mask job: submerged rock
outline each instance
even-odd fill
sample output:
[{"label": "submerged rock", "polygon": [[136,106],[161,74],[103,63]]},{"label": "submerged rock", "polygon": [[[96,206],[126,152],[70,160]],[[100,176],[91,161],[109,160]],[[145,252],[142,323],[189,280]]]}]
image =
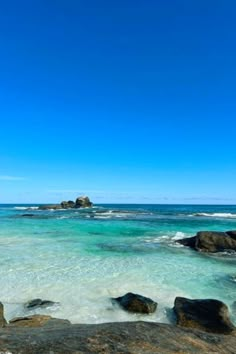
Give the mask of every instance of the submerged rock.
[{"label": "submerged rock", "polygon": [[193,300],[181,297],[176,297],[174,306],[174,310],[176,314],[177,320],[177,325],[190,328],[198,329],[204,331],[213,333],[228,334],[232,333],[235,329],[235,328],[229,317],[229,311],[227,306],[222,302],[218,300],[210,299],[197,300]]},{"label": "submerged rock", "polygon": [[213,253],[217,252],[230,251],[236,251],[236,231],[219,232],[211,231],[202,231],[198,232],[196,236],[175,241],[185,246],[192,248],[197,251],[207,252],[211,252]]},{"label": "submerged rock", "polygon": [[24,306],[28,309],[32,309],[40,307],[46,307],[55,305],[56,303],[52,301],[48,300],[37,299],[33,299],[26,303],[25,304]]},{"label": "submerged rock", "polygon": [[4,316],[4,308],[2,303],[0,301],[0,327],[4,327],[7,323]]},{"label": "submerged rock", "polygon": [[13,319],[9,321],[9,323],[8,328],[9,326],[20,327],[38,327],[49,326],[66,325],[70,325],[70,321],[67,320],[54,318],[50,316],[44,315],[35,315],[31,316],[23,317],[18,317]]},{"label": "submerged rock", "polygon": [[112,298],[112,302],[117,302],[122,308],[129,312],[147,314],[155,312],[157,307],[157,303],[151,299],[143,296],[141,295],[130,293],[128,293],[124,295],[124,296],[116,298]]}]

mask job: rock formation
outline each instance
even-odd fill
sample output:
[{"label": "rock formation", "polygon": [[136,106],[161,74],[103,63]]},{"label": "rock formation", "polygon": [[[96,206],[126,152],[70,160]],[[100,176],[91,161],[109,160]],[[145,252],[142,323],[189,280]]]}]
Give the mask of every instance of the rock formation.
[{"label": "rock formation", "polygon": [[101,354],[172,354],[176,353],[187,354],[201,354],[205,353],[226,354],[231,354],[235,353],[236,343],[236,336],[232,335],[222,335],[203,332],[198,330],[165,324],[148,322],[124,322],[97,324],[77,324],[73,325],[57,322],[49,321],[44,326],[31,328],[18,326],[10,326],[0,329],[0,351],[5,353],[38,354]]},{"label": "rock formation", "polygon": [[63,201],[59,204],[46,205],[42,205],[38,208],[41,210],[51,210],[49,209],[55,210],[66,209],[81,208],[85,208],[92,207],[93,205],[93,204],[87,196],[81,196],[77,198],[75,202],[70,200],[68,201]]},{"label": "rock formation", "polygon": [[192,248],[197,251],[207,252],[211,252],[213,253],[217,252],[230,251],[236,251],[236,231],[219,232],[211,231],[202,231],[198,232],[196,236],[179,240],[175,241],[185,246]]},{"label": "rock formation", "polygon": [[235,328],[229,317],[229,311],[226,305],[222,302],[218,300],[213,299],[193,300],[181,297],[177,297],[175,300],[174,309],[177,319],[177,325],[185,327],[197,329],[208,332],[212,333],[229,334],[235,330]]},{"label": "rock formation", "polygon": [[123,309],[129,312],[147,314],[155,312],[157,307],[157,303],[152,300],[152,299],[145,297],[141,295],[130,293],[128,293],[124,295],[124,296],[112,299],[113,302],[117,302]]}]

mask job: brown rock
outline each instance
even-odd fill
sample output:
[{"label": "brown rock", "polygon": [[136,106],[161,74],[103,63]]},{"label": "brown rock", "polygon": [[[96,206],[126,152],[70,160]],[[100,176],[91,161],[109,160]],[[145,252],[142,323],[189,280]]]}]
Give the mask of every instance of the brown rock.
[{"label": "brown rock", "polygon": [[130,293],[128,293],[124,295],[124,296],[112,299],[113,302],[117,302],[122,308],[129,312],[138,313],[142,313],[147,314],[155,312],[157,307],[157,303],[152,300],[152,299],[145,297],[141,295]]},{"label": "brown rock", "polygon": [[38,327],[47,326],[64,325],[68,325],[71,323],[67,320],[61,319],[57,319],[50,316],[44,315],[32,315],[34,316],[22,317],[18,317],[13,319],[9,321],[9,325],[7,326],[22,327]]},{"label": "brown rock", "polygon": [[4,308],[2,303],[0,301],[0,327],[4,327],[7,323],[4,316]]},{"label": "brown rock", "polygon": [[51,353],[58,354],[178,354],[203,354],[207,353],[224,354],[231,354],[235,353],[236,343],[236,336],[207,333],[197,330],[165,324],[145,322],[133,322],[108,323],[93,325],[82,324],[78,325],[58,326],[54,328],[45,326],[40,328],[14,327],[7,327],[0,329],[0,351],[25,354],[47,354]]},{"label": "brown rock", "polygon": [[177,297],[175,300],[174,310],[176,314],[177,318],[177,324],[181,326],[186,327],[193,328],[212,333],[229,334],[233,332],[235,328],[229,317],[229,312],[227,306],[222,302],[218,300],[211,299],[197,300],[193,300],[181,297]]}]

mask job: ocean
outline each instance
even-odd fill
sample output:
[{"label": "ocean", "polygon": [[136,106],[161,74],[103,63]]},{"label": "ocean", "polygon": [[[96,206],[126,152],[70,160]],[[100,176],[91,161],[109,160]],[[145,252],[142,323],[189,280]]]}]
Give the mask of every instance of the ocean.
[{"label": "ocean", "polygon": [[[0,300],[4,305],[7,320],[19,316],[31,315],[36,313],[47,314],[55,317],[68,319],[73,323],[93,323],[142,320],[169,323],[173,321],[172,309],[176,295],[195,299],[208,298],[218,299],[226,303],[230,310],[232,320],[236,322],[236,255],[224,253],[218,254],[205,254],[196,252],[175,242],[178,239],[195,235],[199,231],[211,230],[224,231],[236,229],[236,206],[210,205],[107,205],[99,205],[86,209],[54,210],[38,211],[38,205],[1,205],[0,206],[0,277],[1,281]],[[130,314],[111,304],[111,298],[123,295],[128,292],[133,292],[149,297],[158,302],[157,312],[150,315]],[[28,301],[37,298],[55,301],[56,305],[43,309],[27,310],[24,305]],[[33,214],[25,217],[24,214]]]}]

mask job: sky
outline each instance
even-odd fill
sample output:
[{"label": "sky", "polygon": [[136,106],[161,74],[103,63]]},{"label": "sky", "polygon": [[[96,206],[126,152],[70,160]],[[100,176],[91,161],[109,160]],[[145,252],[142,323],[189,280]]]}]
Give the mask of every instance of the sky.
[{"label": "sky", "polygon": [[185,203],[236,204],[236,146],[235,142],[236,124],[236,7],[235,0],[98,0],[7,0],[0,3],[0,203],[43,203],[74,199],[79,195],[87,195],[96,203]]}]

